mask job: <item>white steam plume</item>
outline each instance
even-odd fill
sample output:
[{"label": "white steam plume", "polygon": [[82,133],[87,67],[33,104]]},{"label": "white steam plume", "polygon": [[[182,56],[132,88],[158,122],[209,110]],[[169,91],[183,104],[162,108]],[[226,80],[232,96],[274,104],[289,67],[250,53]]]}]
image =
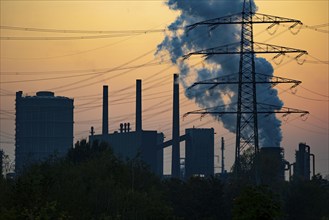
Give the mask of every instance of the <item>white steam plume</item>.
[{"label": "white steam plume", "polygon": [[[169,31],[163,41],[158,47],[157,53],[169,53],[171,58],[171,62],[177,65],[180,71],[180,76],[181,82],[185,89],[185,95],[190,99],[194,99],[197,104],[202,108],[207,108],[232,104],[237,102],[237,85],[220,85],[207,92],[204,86],[199,85],[189,90],[186,90],[192,83],[231,74],[238,74],[240,55],[215,55],[204,61],[202,66],[198,65],[192,65],[191,62],[181,61],[182,56],[194,51],[211,48],[240,41],[241,25],[221,25],[210,32],[208,27],[198,27],[186,33],[186,30],[181,28],[197,22],[214,18],[221,17],[241,12],[243,3],[243,0],[217,1],[213,0],[205,1],[194,1],[168,0],[167,4],[171,10],[179,11],[180,15],[176,19],[169,27]],[[281,123],[274,114],[269,115],[258,115],[259,141],[261,147],[274,147],[279,146],[282,139],[281,128],[280,130]],[[271,88],[269,84],[257,85],[257,101],[263,103],[279,106],[279,110],[283,103],[279,98],[276,90]],[[263,58],[255,57],[256,72],[273,76],[273,69],[270,63]],[[227,114],[220,117],[213,116],[222,122],[225,128],[232,132],[235,132],[236,126],[236,114]],[[252,7],[256,8],[254,2]]]}]

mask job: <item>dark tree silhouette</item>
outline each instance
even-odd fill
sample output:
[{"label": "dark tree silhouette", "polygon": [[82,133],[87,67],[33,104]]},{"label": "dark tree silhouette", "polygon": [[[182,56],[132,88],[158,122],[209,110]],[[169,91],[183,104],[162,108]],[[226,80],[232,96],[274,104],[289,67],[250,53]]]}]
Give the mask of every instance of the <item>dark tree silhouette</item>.
[{"label": "dark tree silhouette", "polygon": [[61,159],[54,157],[44,162],[33,165],[15,179],[6,179],[0,178],[0,219],[121,219],[208,219],[284,219],[318,219],[322,220],[329,219],[329,182],[318,175],[310,181],[300,181],[296,180],[274,186],[254,186],[251,176],[253,168],[248,161],[253,157],[252,152],[246,151],[246,155],[242,158],[243,178],[239,179],[229,178],[223,181],[216,177],[210,178],[193,177],[187,180],[170,179],[162,180],[150,172],[148,168],[140,159],[138,155],[134,158],[124,161],[116,157],[108,144],[95,142],[92,146],[83,139],[69,152],[66,158]]}]

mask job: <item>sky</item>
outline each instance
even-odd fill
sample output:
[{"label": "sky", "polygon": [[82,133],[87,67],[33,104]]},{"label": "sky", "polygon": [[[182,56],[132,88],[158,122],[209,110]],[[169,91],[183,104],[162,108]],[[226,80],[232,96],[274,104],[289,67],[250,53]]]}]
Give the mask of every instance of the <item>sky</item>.
[{"label": "sky", "polygon": [[[134,129],[135,79],[142,79],[143,93],[143,129],[163,131],[167,141],[171,138],[172,77],[179,69],[170,62],[170,56],[164,53],[156,54],[157,47],[169,33],[167,28],[181,12],[172,10],[162,0],[97,1],[8,1],[0,0],[0,11],[1,36],[0,45],[0,102],[0,147],[14,159],[15,101],[15,91],[21,91],[28,95],[34,95],[38,91],[51,90],[57,95],[74,98],[74,141],[88,137],[91,125],[95,127],[96,134],[101,132],[102,85],[109,85],[109,132],[117,131],[121,122],[130,122]],[[295,152],[300,142],[308,144],[316,158],[316,172],[325,176],[329,174],[329,108],[329,76],[328,1],[324,0],[307,1],[301,0],[281,1],[255,0],[259,13],[274,15],[301,20],[304,25],[292,33],[283,24],[266,31],[267,25],[258,25],[254,27],[255,41],[307,50],[309,55],[304,57],[302,65],[289,57],[281,57],[272,61],[273,55],[262,56],[272,63],[274,70],[273,75],[303,81],[297,88],[290,90],[288,85],[274,86],[285,106],[311,112],[307,117],[292,114],[284,118],[277,116],[282,122],[282,141],[280,147],[284,148],[286,161],[294,162]],[[195,116],[182,117],[184,113],[201,108],[192,101],[187,99],[181,85],[181,134],[188,127],[215,127],[215,155],[219,155],[219,139],[224,136],[226,145],[225,157],[226,169],[229,170],[234,161],[235,135],[223,128],[222,124],[208,116],[202,118]],[[170,172],[170,148],[164,154],[166,174]],[[201,58],[194,58],[197,65],[203,65]],[[64,30],[81,30],[74,33],[64,33]],[[43,33],[42,29],[51,29],[56,31]],[[210,36],[206,32],[202,36],[206,41]],[[216,157],[216,167],[221,163]],[[32,31],[28,28],[37,28]]]}]

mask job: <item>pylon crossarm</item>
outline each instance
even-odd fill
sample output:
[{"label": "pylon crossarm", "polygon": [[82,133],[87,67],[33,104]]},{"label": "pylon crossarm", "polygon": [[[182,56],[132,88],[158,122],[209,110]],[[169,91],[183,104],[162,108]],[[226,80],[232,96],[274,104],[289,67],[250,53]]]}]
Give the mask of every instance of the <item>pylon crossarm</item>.
[{"label": "pylon crossarm", "polygon": [[[210,90],[214,88],[218,85],[237,84],[239,83],[238,78],[238,74],[228,74],[230,75],[225,75],[218,77],[206,80],[193,83],[188,89],[192,89],[194,87],[198,85],[212,85],[212,86],[206,89]],[[287,78],[268,75],[267,74],[255,73],[256,79],[255,83],[258,84],[270,84],[273,86],[284,83],[289,83],[293,84],[290,88],[294,88],[301,84],[301,81]],[[241,82],[242,84],[249,83],[251,82]]]},{"label": "pylon crossarm", "polygon": [[[302,117],[310,113],[307,111],[297,109],[293,108],[285,107],[263,103],[257,103],[257,114],[284,114],[284,115],[296,113],[301,115]],[[237,114],[236,106],[235,108],[236,103],[232,103],[232,104],[202,109],[197,110],[188,112],[183,115],[183,117],[187,117],[188,115],[195,114],[201,114],[203,118],[204,116],[209,114],[212,115],[216,115],[233,114]],[[251,110],[246,109],[241,111],[241,114],[252,114],[255,113]]]},{"label": "pylon crossarm", "polygon": [[198,85],[205,84],[215,85],[220,84],[236,84],[238,80],[238,73],[234,73],[236,74],[231,74],[225,75],[218,77],[205,80],[193,83],[188,89],[192,89],[194,87]]},{"label": "pylon crossarm", "polygon": [[217,26],[223,24],[241,24],[242,20],[242,14],[241,12],[239,13],[230,15],[217,18],[207,20],[199,22],[186,26],[186,30],[188,31],[192,30],[198,26],[202,26],[204,25],[212,27]]},{"label": "pylon crossarm", "polygon": [[254,42],[253,44],[254,46],[254,50],[252,51],[247,50],[245,51],[241,51],[241,47],[239,47],[240,43],[234,43],[221,46],[192,52],[182,56],[183,60],[188,59],[190,56],[195,55],[199,55],[204,56],[206,60],[209,56],[225,54],[227,55],[230,54],[239,54],[244,53],[242,54],[269,53],[273,53],[277,54],[284,55],[287,53],[298,53],[298,55],[294,58],[298,59],[303,55],[307,54],[307,51],[299,49],[292,48],[274,45]]},{"label": "pylon crossarm", "polygon": [[294,23],[291,25],[291,29],[292,28],[299,24],[301,25],[303,24],[300,20],[287,18],[283,17],[276,16],[259,13],[253,13],[253,18],[252,22],[255,23],[268,23],[272,24],[289,23]]},{"label": "pylon crossarm", "polygon": [[254,42],[254,53],[272,53],[283,54],[283,55],[287,53],[297,53],[299,54],[295,57],[298,58],[302,56],[302,55],[307,54],[307,51],[299,49],[292,48],[275,45],[262,43]]},{"label": "pylon crossarm", "polygon": [[201,55],[205,57],[206,58],[212,55],[225,54],[239,54],[240,52],[240,43],[231,43],[233,44],[222,45],[222,46],[206,49],[193,52],[187,54],[182,56],[183,60],[188,59],[190,56],[195,55]]},{"label": "pylon crossarm", "polygon": [[295,88],[296,87],[303,82],[300,82],[302,81],[286,78],[282,77],[272,76],[265,74],[257,73],[255,74],[256,78],[256,84],[263,84],[267,82],[268,83],[272,84],[274,87],[276,84],[289,83],[293,84],[291,88]]},{"label": "pylon crossarm", "polygon": [[283,114],[285,115],[295,113],[300,114],[303,116],[309,114],[309,112],[307,111],[302,110],[288,107],[282,107],[274,105],[263,103],[257,103],[257,107],[258,109],[257,113],[270,114],[274,113],[279,114]]},{"label": "pylon crossarm", "polygon": [[227,24],[242,24],[246,23],[261,24],[259,23],[267,24],[271,24],[290,23],[294,23],[289,27],[292,28],[299,24],[302,25],[302,22],[299,20],[287,18],[276,16],[258,13],[249,12],[253,15],[252,21],[248,21],[246,22],[243,18],[242,13],[239,13],[212,19],[207,20],[199,22],[186,26],[187,33],[189,31],[190,31],[199,26],[209,26],[210,30],[214,29],[220,25]]},{"label": "pylon crossarm", "polygon": [[188,112],[183,115],[183,118],[189,116],[187,115],[195,114],[199,114],[204,115],[201,117],[203,117],[208,114],[220,115],[225,114],[236,114],[237,111],[235,105],[236,107],[236,103],[232,103],[228,105],[223,105],[214,107],[206,108],[193,111]]}]

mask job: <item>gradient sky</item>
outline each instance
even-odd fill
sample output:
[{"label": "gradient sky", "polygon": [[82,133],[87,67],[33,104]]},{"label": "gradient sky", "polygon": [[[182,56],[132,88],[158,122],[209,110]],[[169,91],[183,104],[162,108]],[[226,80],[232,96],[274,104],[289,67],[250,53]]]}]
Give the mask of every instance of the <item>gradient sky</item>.
[{"label": "gradient sky", "polygon": [[[171,10],[161,0],[147,1],[112,1],[1,1],[1,26],[11,26],[29,28],[41,28],[63,30],[86,30],[121,31],[105,38],[65,40],[1,40],[0,81],[1,138],[0,147],[13,158],[14,151],[15,92],[21,90],[26,94],[32,95],[41,90],[53,90],[56,95],[74,98],[75,108],[74,125],[75,141],[87,137],[90,126],[94,126],[97,134],[101,132],[101,117],[102,85],[108,84],[110,89],[110,133],[118,129],[121,122],[130,122],[134,128],[134,117],[135,79],[143,79],[143,129],[161,130],[169,140],[171,136],[171,112],[172,74],[177,72],[177,68],[168,62],[169,56],[158,57],[154,55],[158,44],[163,40],[165,33],[157,30],[165,29],[179,13]],[[302,28],[296,36],[281,25],[274,36],[268,33],[265,25],[258,25],[255,29],[255,41],[302,49],[309,52],[303,66],[286,57],[279,66],[273,62],[274,75],[303,81],[293,95],[288,85],[280,85],[276,87],[285,106],[309,111],[311,115],[304,121],[297,115],[291,115],[284,120],[282,125],[283,139],[281,145],[285,150],[285,158],[292,163],[299,142],[305,142],[311,146],[311,151],[316,155],[316,171],[324,175],[329,174],[328,107],[329,92],[328,47],[328,25],[318,29]],[[328,5],[327,0],[299,1],[259,1],[255,0],[260,13],[298,19],[308,26],[329,24]],[[200,121],[197,116],[189,116],[181,121],[181,132],[190,127],[214,127],[216,134],[216,155],[218,155],[219,138],[223,136],[226,141],[226,164],[228,169],[233,163],[235,140],[235,135],[224,130],[219,122],[215,122],[208,116]],[[1,29],[1,37],[59,37],[96,35],[100,34],[86,34],[50,33],[8,30]],[[181,88],[181,114],[199,108],[193,102],[186,99]],[[165,163],[170,162],[170,150],[165,150]],[[128,30],[144,30],[137,34]],[[269,61],[273,56],[265,56]],[[169,172],[168,165],[164,172]],[[209,36],[205,33],[205,39]]]}]

